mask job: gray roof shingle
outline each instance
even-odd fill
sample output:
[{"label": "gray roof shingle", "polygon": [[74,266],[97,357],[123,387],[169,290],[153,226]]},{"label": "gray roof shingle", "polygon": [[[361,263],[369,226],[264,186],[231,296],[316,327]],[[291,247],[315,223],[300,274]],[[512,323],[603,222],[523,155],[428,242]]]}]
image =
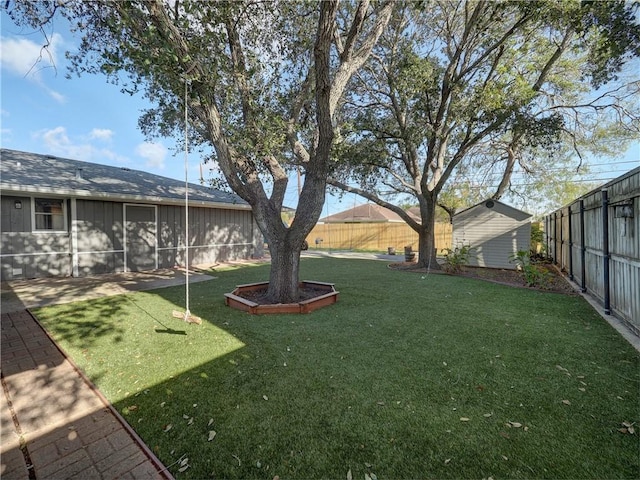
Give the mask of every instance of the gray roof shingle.
[{"label": "gray roof shingle", "polygon": [[[322,218],[317,222],[322,223],[370,223],[385,222],[400,223],[404,221],[398,214],[384,207],[372,203],[368,203]],[[418,221],[420,221],[419,217],[412,216]]]},{"label": "gray roof shingle", "polygon": [[[185,182],[133,169],[109,166],[52,156],[5,149],[0,149],[0,187],[3,193],[24,194],[48,194],[84,198],[92,198],[116,201],[131,201],[173,204],[184,203],[185,191]],[[236,194],[224,192],[217,189],[189,183],[189,203],[193,205],[216,206],[225,208],[250,209],[250,205]]]}]

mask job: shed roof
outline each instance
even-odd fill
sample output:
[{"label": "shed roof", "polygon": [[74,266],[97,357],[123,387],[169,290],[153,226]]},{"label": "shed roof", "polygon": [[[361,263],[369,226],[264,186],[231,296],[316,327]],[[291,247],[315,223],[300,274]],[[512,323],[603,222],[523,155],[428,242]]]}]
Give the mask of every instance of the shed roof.
[{"label": "shed roof", "polygon": [[[124,167],[116,167],[45,155],[0,148],[0,187],[4,194],[53,195],[119,201],[130,201],[169,204],[183,204],[185,196],[185,182]],[[189,203],[195,205],[241,209],[250,209],[250,205],[237,195],[208,187],[189,183]]]},{"label": "shed roof", "polygon": [[318,223],[371,223],[392,222],[399,223],[404,221],[398,214],[386,208],[376,204],[368,203],[319,219]]},{"label": "shed roof", "polygon": [[459,212],[454,215],[454,220],[457,218],[464,218],[464,217],[477,214],[479,209],[491,209],[503,215],[511,217],[518,221],[522,221],[533,216],[533,215],[496,200],[491,199],[487,199],[483,201]]}]

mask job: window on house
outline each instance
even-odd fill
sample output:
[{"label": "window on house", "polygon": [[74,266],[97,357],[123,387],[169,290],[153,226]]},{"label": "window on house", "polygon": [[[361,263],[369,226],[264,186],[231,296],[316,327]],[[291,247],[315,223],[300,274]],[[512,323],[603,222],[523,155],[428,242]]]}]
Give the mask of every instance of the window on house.
[{"label": "window on house", "polygon": [[65,203],[63,199],[34,198],[34,223],[36,231],[65,231]]}]

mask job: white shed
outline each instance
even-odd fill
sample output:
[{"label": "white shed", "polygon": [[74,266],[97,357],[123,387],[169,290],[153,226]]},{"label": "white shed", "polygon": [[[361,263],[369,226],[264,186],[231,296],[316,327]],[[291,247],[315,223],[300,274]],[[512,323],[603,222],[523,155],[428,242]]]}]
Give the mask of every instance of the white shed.
[{"label": "white shed", "polygon": [[468,244],[472,249],[469,258],[469,266],[509,269],[515,269],[516,265],[509,260],[520,250],[530,251],[531,219],[532,215],[495,200],[486,200],[458,213],[453,216],[453,248]]}]

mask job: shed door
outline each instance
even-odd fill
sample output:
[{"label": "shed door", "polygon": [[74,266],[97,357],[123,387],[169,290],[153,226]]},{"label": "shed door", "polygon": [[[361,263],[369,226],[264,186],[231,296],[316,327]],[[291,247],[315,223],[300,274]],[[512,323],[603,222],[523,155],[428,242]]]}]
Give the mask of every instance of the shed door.
[{"label": "shed door", "polygon": [[157,246],[156,233],[157,229],[156,216],[156,206],[125,205],[125,236],[126,234],[125,247],[126,271],[140,271],[157,269]]}]

